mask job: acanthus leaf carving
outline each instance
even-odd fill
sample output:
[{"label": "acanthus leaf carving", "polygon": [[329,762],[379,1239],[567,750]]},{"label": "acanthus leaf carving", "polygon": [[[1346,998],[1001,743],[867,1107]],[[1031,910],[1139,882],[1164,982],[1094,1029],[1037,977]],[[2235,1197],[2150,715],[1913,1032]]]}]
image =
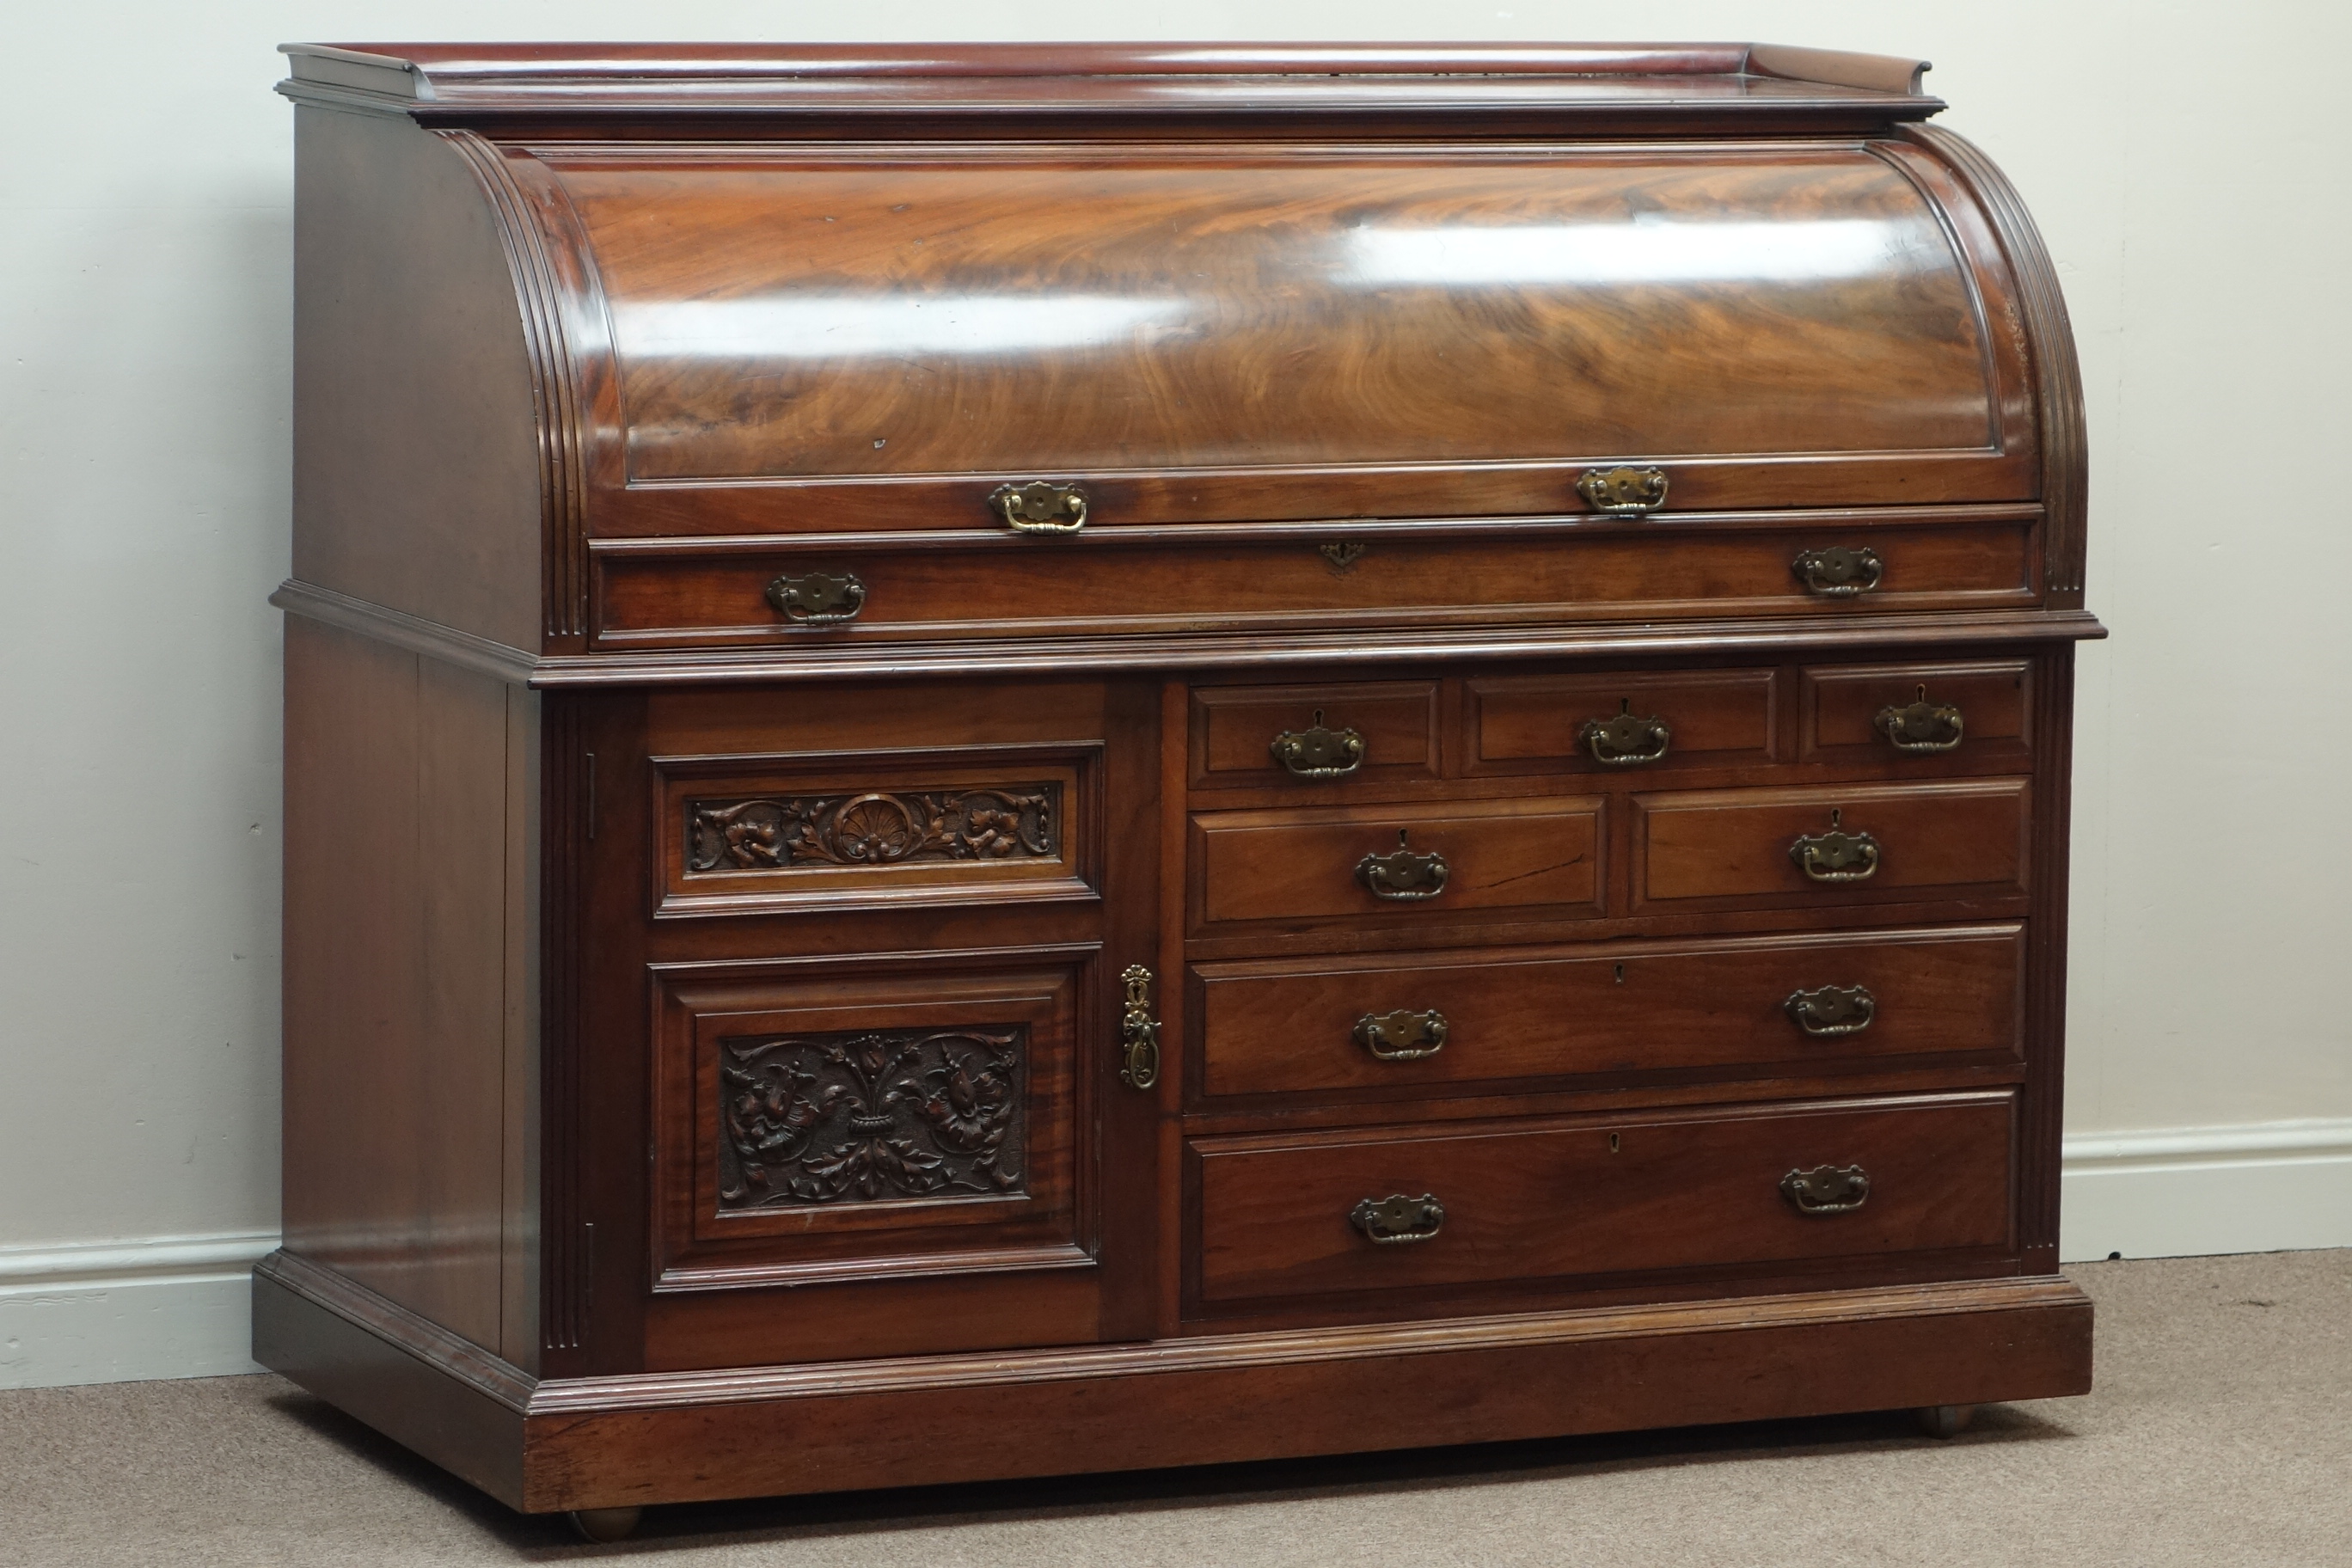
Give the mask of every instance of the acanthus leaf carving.
[{"label": "acanthus leaf carving", "polygon": [[1023,1192],[1025,1027],[934,1031],[870,1031],[723,1041],[720,1066],[719,1207],[724,1212],[833,1203],[865,1203],[969,1194],[1002,1195]]},{"label": "acanthus leaf carving", "polygon": [[687,811],[687,868],[691,874],[817,865],[871,867],[925,860],[977,860],[1057,857],[1060,852],[1060,785],[1045,783],[1008,787],[760,797],[689,803]]}]

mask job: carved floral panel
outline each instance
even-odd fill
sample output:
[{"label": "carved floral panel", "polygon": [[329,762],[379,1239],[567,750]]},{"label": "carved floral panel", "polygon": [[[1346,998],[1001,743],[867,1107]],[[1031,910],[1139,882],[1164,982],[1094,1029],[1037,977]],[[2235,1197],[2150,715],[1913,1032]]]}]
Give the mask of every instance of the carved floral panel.
[{"label": "carved floral panel", "polygon": [[719,1065],[719,1207],[723,1214],[814,1205],[882,1202],[967,1194],[1004,1195],[1024,1192],[1026,1026],[938,1031],[907,1030],[798,1035],[721,1041]]},{"label": "carved floral panel", "polygon": [[696,873],[811,866],[874,867],[910,862],[1058,858],[1061,851],[1061,785],[1051,782],[1006,787],[768,796],[687,804],[687,870]]}]

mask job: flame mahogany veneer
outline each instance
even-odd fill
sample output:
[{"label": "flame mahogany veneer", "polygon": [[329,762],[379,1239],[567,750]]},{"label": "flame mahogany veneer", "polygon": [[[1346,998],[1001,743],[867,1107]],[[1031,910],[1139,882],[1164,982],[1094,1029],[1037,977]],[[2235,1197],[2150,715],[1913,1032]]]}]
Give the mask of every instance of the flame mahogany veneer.
[{"label": "flame mahogany veneer", "polygon": [[2049,1396],[2089,1386],[2090,1304],[2055,1273],[2072,647],[2103,632],[2083,608],[2084,443],[2074,359],[2051,262],[2000,173],[1929,118],[1916,62],[1762,46],[492,47],[289,46],[299,125],[295,563],[287,626],[286,1246],[257,1269],[256,1356],[520,1510],[576,1510]]}]

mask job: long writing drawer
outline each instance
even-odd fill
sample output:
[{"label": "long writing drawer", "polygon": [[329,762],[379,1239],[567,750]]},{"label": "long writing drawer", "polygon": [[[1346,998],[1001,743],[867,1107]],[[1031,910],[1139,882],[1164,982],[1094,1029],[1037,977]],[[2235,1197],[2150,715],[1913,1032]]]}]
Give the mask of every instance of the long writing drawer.
[{"label": "long writing drawer", "polygon": [[798,645],[815,637],[850,640],[1395,625],[1513,623],[1528,620],[1866,613],[1874,610],[2021,606],[2035,602],[2029,523],[1998,522],[1862,527],[1843,521],[1788,531],[1620,523],[1470,537],[1381,535],[1339,572],[1313,537],[1234,538],[1208,547],[1133,543],[1107,534],[1058,540],[989,539],[954,544],[866,539],[820,552],[629,541],[596,551],[594,626],[602,647]]},{"label": "long writing drawer", "polygon": [[1694,909],[1818,906],[2014,896],[2025,891],[2029,866],[2030,781],[2017,777],[1936,783],[1661,793],[1636,796],[1633,910],[1636,915]]},{"label": "long writing drawer", "polygon": [[1197,1184],[1197,1286],[1205,1302],[1572,1277],[1802,1263],[1906,1253],[2002,1249],[2012,1246],[2013,1093],[1995,1092],[1562,1120],[1194,1140],[1189,1146]]},{"label": "long writing drawer", "polygon": [[1595,918],[1603,911],[1601,800],[1591,796],[1454,802],[1435,805],[1276,809],[1201,813],[1192,818],[1195,924],[1203,927],[1262,921],[1330,921],[1381,916],[1443,918],[1539,911],[1551,918]]},{"label": "long writing drawer", "polygon": [[1958,1052],[2018,1052],[2021,1047],[2022,927],[2012,925],[1493,950],[1487,952],[1207,963],[1192,967],[1201,1090],[1206,1097],[1365,1089],[1601,1073],[1784,1066],[1806,1071],[1826,1063]]}]

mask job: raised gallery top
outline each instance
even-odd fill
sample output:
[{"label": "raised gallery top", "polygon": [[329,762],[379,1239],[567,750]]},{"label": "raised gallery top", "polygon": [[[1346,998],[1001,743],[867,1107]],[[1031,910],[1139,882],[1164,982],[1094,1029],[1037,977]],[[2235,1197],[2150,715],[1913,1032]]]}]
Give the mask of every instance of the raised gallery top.
[{"label": "raised gallery top", "polygon": [[741,118],[1111,119],[1135,115],[1276,116],[1286,121],[1415,111],[1490,124],[1529,123],[1664,131],[1701,124],[1832,130],[1925,119],[1945,106],[1919,89],[1926,61],[1763,44],[1453,45],[1430,44],[811,45],[373,44],[286,44],[293,75],[279,89],[295,98],[378,107],[434,122],[639,115]]}]

